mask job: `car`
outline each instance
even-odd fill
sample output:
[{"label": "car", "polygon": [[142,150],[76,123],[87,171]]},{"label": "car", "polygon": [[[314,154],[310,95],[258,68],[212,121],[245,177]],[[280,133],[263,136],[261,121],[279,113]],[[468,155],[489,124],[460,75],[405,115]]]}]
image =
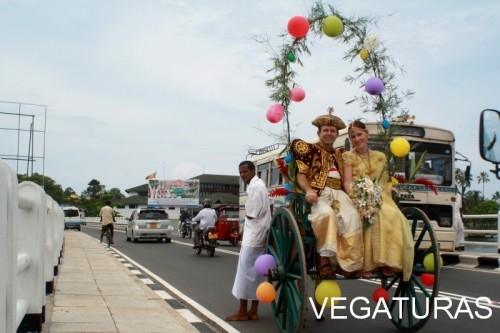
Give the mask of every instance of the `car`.
[{"label": "car", "polygon": [[127,220],[127,224],[125,229],[126,240],[136,242],[140,240],[156,240],[160,242],[164,239],[166,243],[170,243],[173,229],[166,210],[161,208],[138,208],[133,211],[131,215]]},{"label": "car", "polygon": [[79,208],[72,206],[68,206],[70,207],[63,207],[64,217],[64,229],[75,229],[79,231],[81,230],[81,225],[85,223],[85,219],[81,216]]}]

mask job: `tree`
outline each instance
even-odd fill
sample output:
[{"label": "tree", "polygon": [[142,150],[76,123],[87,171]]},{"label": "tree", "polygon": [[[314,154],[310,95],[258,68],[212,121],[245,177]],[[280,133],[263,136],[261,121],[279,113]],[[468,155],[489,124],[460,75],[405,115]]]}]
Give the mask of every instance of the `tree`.
[{"label": "tree", "polygon": [[120,189],[115,187],[116,188],[112,188],[106,193],[111,195],[111,200],[114,201],[119,201],[125,198],[125,196],[121,191]]},{"label": "tree", "polygon": [[496,191],[492,196],[492,200],[498,203],[500,203],[500,191]]},{"label": "tree", "polygon": [[483,192],[482,190],[483,197],[484,199],[484,186],[486,182],[487,184],[490,180],[488,175],[487,172],[483,171],[476,177],[478,184],[483,183]]},{"label": "tree", "polygon": [[465,194],[466,189],[470,187],[472,175],[469,175],[469,179],[466,179],[465,175],[465,171],[462,170],[458,168],[456,168],[455,172],[455,176],[456,182],[459,188],[460,188],[460,192],[462,196]]},{"label": "tree", "polygon": [[36,173],[35,173],[30,176],[23,175],[19,174],[17,175],[18,179],[18,183],[25,181],[30,181],[42,187],[47,195],[49,195],[52,199],[58,203],[64,203],[64,196],[62,186],[56,183],[52,178]]},{"label": "tree", "polygon": [[98,180],[94,179],[92,179],[88,184],[88,186],[86,190],[82,192],[82,197],[84,197],[94,199],[99,199],[101,195],[105,193],[105,186],[101,184]]}]

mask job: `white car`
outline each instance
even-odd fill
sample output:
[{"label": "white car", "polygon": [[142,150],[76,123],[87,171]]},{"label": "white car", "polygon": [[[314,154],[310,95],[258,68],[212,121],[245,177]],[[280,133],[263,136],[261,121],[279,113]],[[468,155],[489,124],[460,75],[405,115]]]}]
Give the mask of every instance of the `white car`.
[{"label": "white car", "polygon": [[173,229],[168,218],[168,214],[165,209],[157,208],[139,208],[134,210],[130,217],[126,219],[128,220],[125,232],[127,241],[137,242],[139,240],[156,240],[160,243],[165,238],[166,243],[170,243]]}]

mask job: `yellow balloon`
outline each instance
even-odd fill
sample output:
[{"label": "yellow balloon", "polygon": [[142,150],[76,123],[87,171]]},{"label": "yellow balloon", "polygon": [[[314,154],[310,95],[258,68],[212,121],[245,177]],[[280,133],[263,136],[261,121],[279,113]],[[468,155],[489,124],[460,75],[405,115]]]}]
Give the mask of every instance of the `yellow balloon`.
[{"label": "yellow balloon", "polygon": [[[341,290],[339,286],[335,281],[331,280],[324,280],[316,287],[315,294],[315,300],[322,306],[326,298],[327,300],[325,305],[328,309],[331,307],[332,297],[341,297]],[[335,300],[333,305],[337,305],[341,300]]]},{"label": "yellow balloon", "polygon": [[397,157],[402,157],[406,156],[409,152],[410,150],[410,146],[409,142],[405,139],[400,137],[393,139],[390,144],[390,149],[392,153],[393,154]]},{"label": "yellow balloon", "polygon": [[[426,255],[423,261],[424,268],[429,272],[434,272],[434,268],[435,268],[434,264],[433,253],[430,253]],[[441,255],[439,258],[439,267],[440,269],[443,265],[443,261]]]},{"label": "yellow balloon", "polygon": [[366,61],[367,57],[368,59],[369,53],[367,49],[362,49],[359,54],[359,55],[363,61]]},{"label": "yellow balloon", "polygon": [[329,16],[323,20],[322,29],[325,35],[329,37],[337,37],[341,35],[343,31],[343,24],[341,20],[336,16]]},{"label": "yellow balloon", "polygon": [[261,283],[258,287],[256,291],[256,295],[259,301],[263,302],[264,303],[269,303],[273,301],[275,299],[276,295],[276,291],[273,285],[269,282],[266,281]]}]

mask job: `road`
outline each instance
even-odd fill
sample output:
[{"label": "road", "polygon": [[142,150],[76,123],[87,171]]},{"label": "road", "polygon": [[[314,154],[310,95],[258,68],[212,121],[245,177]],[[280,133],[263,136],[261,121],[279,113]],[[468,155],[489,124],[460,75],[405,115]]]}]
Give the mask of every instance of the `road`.
[{"label": "road", "polygon": [[[225,322],[222,318],[236,311],[239,303],[231,293],[238,257],[238,249],[223,241],[217,249],[214,258],[203,253],[197,256],[192,249],[191,239],[182,239],[175,231],[171,243],[143,242],[136,243],[126,242],[124,232],[116,229],[114,249],[125,256],[142,271],[200,317],[206,317],[216,332],[277,332],[270,305],[261,303],[260,308],[260,320],[255,322]],[[445,266],[441,271],[440,296],[444,298],[438,304],[444,308],[448,301],[452,302],[448,310],[440,310],[431,318],[420,332],[440,332],[447,331],[456,333],[487,332],[497,331],[500,326],[500,271],[471,270]],[[378,285],[375,281],[363,280],[343,280],[338,283],[342,290],[342,296],[346,298],[347,310],[340,313],[346,314],[345,319],[332,318],[330,311],[325,312],[326,320],[321,322],[315,320],[314,312],[310,308],[306,314],[306,322],[303,331],[316,333],[331,332],[339,333],[366,332],[399,332],[385,314],[381,313],[374,314],[372,305],[369,319],[357,319],[348,311],[350,302],[357,296],[362,296],[371,301],[371,295]],[[479,297],[487,297],[494,302],[491,306],[483,308],[476,305],[475,300]],[[82,227],[82,231],[98,239],[99,229],[90,225]],[[312,283],[308,284],[309,295],[313,295]],[[357,315],[362,315],[366,313],[355,307]],[[481,320],[480,316],[489,317]]]}]

